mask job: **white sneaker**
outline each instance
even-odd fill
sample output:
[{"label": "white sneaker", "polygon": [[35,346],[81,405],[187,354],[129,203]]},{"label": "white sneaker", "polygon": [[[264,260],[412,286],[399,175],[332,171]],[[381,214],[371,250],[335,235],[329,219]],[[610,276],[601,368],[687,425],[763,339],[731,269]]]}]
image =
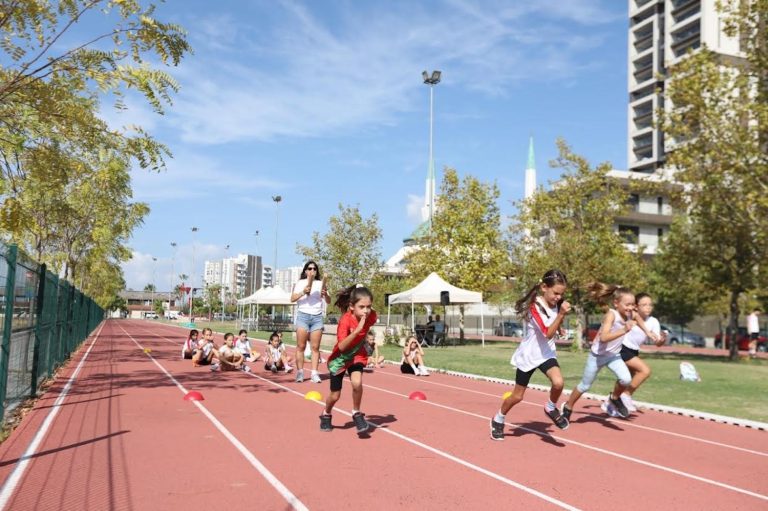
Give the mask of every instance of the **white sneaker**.
[{"label": "white sneaker", "polygon": [[242,371],[246,373],[252,372],[250,367],[246,365],[242,365],[241,368]]},{"label": "white sneaker", "polygon": [[293,367],[289,365],[286,365],[284,371],[287,374],[293,371]]},{"label": "white sneaker", "polygon": [[220,370],[220,365],[219,363],[215,363],[210,366],[210,371],[215,372]]},{"label": "white sneaker", "polygon": [[299,383],[304,381],[304,373],[303,369],[299,369],[298,371],[297,369],[296,377],[295,381]]},{"label": "white sneaker", "polygon": [[421,372],[422,377],[423,376],[429,376],[430,374],[424,366],[422,366],[419,368]]},{"label": "white sneaker", "polygon": [[614,406],[608,401],[605,401],[601,403],[601,410],[607,414],[611,417],[618,417],[619,415]]},{"label": "white sneaker", "polygon": [[311,381],[314,383],[322,383],[322,381],[318,373],[317,372],[313,372],[311,375]]},{"label": "white sneaker", "polygon": [[632,412],[636,412],[637,408],[632,398],[629,394],[623,393],[620,397],[620,398],[628,410],[628,411]]}]

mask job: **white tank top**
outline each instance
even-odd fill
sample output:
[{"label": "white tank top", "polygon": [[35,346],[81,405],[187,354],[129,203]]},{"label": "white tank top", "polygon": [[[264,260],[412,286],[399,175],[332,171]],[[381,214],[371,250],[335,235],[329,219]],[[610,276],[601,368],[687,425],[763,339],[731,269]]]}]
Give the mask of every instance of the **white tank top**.
[{"label": "white tank top", "polygon": [[542,299],[538,298],[531,308],[531,316],[526,322],[523,340],[513,355],[512,360],[515,366],[522,371],[526,372],[536,368],[548,359],[556,358],[555,338],[547,339],[546,330],[554,321],[559,311],[557,307],[550,309]]},{"label": "white tank top", "polygon": [[[623,335],[609,342],[600,342],[600,333],[598,333],[593,342],[591,349],[592,353],[598,356],[608,354],[616,354],[620,353],[621,347],[625,336]],[[611,325],[610,332],[613,332],[626,329],[626,325],[625,321],[615,309],[609,309],[609,311],[613,313],[613,324]]]},{"label": "white tank top", "polygon": [[322,287],[322,280],[314,280],[312,284],[311,291],[309,295],[303,293],[303,291],[306,287],[309,279],[301,279],[294,285],[293,292],[302,294],[297,301],[297,310],[300,312],[312,315],[318,315],[323,313],[323,305],[325,302],[321,295]]},{"label": "white tank top", "polygon": [[[639,350],[641,345],[645,343],[647,337],[644,331],[636,324],[628,333],[623,336],[623,345],[634,350]],[[651,316],[644,320],[646,326],[649,331],[653,333],[660,334],[660,322],[654,317]]]}]

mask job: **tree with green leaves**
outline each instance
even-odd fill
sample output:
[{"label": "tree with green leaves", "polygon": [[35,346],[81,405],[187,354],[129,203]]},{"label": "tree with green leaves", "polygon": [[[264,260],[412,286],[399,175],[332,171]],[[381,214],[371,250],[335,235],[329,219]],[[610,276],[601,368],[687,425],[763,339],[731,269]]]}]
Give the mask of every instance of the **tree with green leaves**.
[{"label": "tree with green leaves", "polygon": [[[739,298],[746,291],[764,285],[768,258],[768,114],[768,37],[764,26],[768,11],[768,0],[747,0],[719,6],[723,13],[727,35],[738,38],[743,58],[724,58],[704,47],[670,66],[665,95],[668,106],[658,112],[668,148],[667,163],[674,181],[683,185],[678,193],[673,195],[674,205],[687,215],[686,221],[677,222],[662,249],[702,276],[703,285],[709,293],[728,293],[730,305],[730,331],[736,333],[740,311]],[[732,342],[730,352],[732,360],[738,356],[737,343]]]},{"label": "tree with green leaves", "polygon": [[[0,65],[0,223],[6,236],[58,272],[63,269],[68,279],[78,284],[88,278],[77,270],[87,264],[106,271],[131,257],[125,243],[148,210],[145,205],[131,202],[129,170],[133,162],[146,169],[161,170],[170,151],[139,127],[110,127],[100,118],[101,98],[111,93],[117,109],[125,109],[124,97],[130,90],[143,97],[160,114],[179,85],[157,65],[177,65],[190,48],[183,30],[177,25],[160,22],[155,16],[156,5],[138,0],[62,0],[57,2],[0,0],[0,50],[6,57]],[[115,279],[106,287],[111,287],[123,278],[111,269],[101,274]]]},{"label": "tree with green leaves", "polygon": [[[498,206],[499,190],[496,184],[483,183],[474,176],[467,175],[461,181],[455,169],[445,168],[431,228],[423,237],[417,240],[418,248],[408,255],[405,268],[417,283],[434,271],[452,285],[488,294],[507,274],[509,269],[509,256],[500,230],[500,211]],[[463,340],[463,305],[460,309],[460,336]]]},{"label": "tree with green leaves", "polygon": [[296,251],[306,260],[315,260],[320,266],[325,278],[329,278],[333,290],[359,283],[369,285],[383,265],[380,246],[382,233],[378,223],[378,216],[374,213],[368,218],[363,217],[357,206],[346,206],[339,204],[339,212],[328,220],[329,230],[323,235],[317,232],[312,232],[312,246],[297,245]]},{"label": "tree with green leaves", "polygon": [[630,188],[607,175],[613,166],[609,163],[603,163],[593,168],[585,158],[574,153],[564,140],[558,140],[559,156],[551,165],[564,171],[560,178],[548,191],[540,190],[532,197],[518,203],[518,211],[510,228],[510,240],[515,296],[510,302],[525,295],[547,270],[556,268],[564,272],[568,279],[568,298],[580,323],[576,328],[576,344],[581,347],[581,329],[587,322],[586,314],[593,307],[587,300],[587,286],[595,281],[628,286],[634,289],[644,288],[646,283],[641,253],[630,252],[624,244],[626,240],[615,228],[615,217],[627,210]]}]

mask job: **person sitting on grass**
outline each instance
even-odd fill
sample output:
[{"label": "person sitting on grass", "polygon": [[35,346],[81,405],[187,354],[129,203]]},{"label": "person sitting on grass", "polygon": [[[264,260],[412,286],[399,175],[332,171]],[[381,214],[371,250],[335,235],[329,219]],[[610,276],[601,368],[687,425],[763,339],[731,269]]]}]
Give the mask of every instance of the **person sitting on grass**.
[{"label": "person sitting on grass", "polygon": [[375,331],[369,330],[366,336],[365,348],[368,356],[367,368],[379,368],[383,367],[384,356],[379,354],[378,345],[375,339]]},{"label": "person sitting on grass", "polygon": [[417,376],[429,376],[429,373],[424,366],[424,351],[420,346],[417,337],[414,335],[410,335],[406,341],[401,362],[401,372],[405,374],[414,374]]},{"label": "person sitting on grass", "polygon": [[265,363],[265,369],[276,373],[281,370],[285,372],[286,374],[291,372],[293,368],[290,365],[291,358],[286,353],[285,348],[281,343],[280,336],[277,332],[273,332],[270,337],[265,353],[264,361]]},{"label": "person sitting on grass", "polygon": [[217,361],[211,365],[211,371],[230,371],[241,370],[247,372],[251,370],[244,362],[244,355],[234,348],[234,334],[230,333],[226,333],[224,337],[224,345],[220,348],[214,351],[214,356]]},{"label": "person sitting on grass", "polygon": [[217,347],[214,341],[213,331],[207,327],[202,330],[202,340],[199,341],[197,349],[193,354],[192,359],[193,366],[210,365],[212,362],[216,348]]}]

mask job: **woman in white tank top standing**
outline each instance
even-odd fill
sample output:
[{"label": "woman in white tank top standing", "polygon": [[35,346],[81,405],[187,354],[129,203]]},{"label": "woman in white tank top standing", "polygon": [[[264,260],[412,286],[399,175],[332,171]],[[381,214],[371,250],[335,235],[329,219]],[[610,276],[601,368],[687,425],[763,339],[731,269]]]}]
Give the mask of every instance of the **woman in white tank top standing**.
[{"label": "woman in white tank top standing", "polygon": [[330,303],[330,297],[327,291],[326,282],[322,278],[318,264],[313,261],[308,261],[304,266],[298,282],[294,285],[291,296],[291,301],[297,303],[296,330],[297,345],[295,358],[297,371],[296,376],[296,382],[304,382],[304,350],[309,339],[311,349],[311,381],[315,383],[322,383],[318,372],[319,356],[319,349],[323,331],[323,319],[324,305]]},{"label": "woman in white tank top standing", "polygon": [[571,414],[576,403],[583,393],[587,392],[595,380],[599,371],[606,366],[617,376],[616,390],[608,396],[608,402],[613,406],[620,417],[627,418],[629,413],[619,396],[631,382],[631,375],[620,354],[624,335],[637,324],[649,338],[658,338],[655,334],[650,333],[641,318],[634,314],[635,306],[635,296],[628,288],[596,282],[589,286],[589,296],[594,302],[603,303],[608,297],[612,298],[613,307],[606,312],[600,329],[592,344],[586,363],[582,380],[572,392],[567,403],[563,405],[562,414],[570,421]]}]

